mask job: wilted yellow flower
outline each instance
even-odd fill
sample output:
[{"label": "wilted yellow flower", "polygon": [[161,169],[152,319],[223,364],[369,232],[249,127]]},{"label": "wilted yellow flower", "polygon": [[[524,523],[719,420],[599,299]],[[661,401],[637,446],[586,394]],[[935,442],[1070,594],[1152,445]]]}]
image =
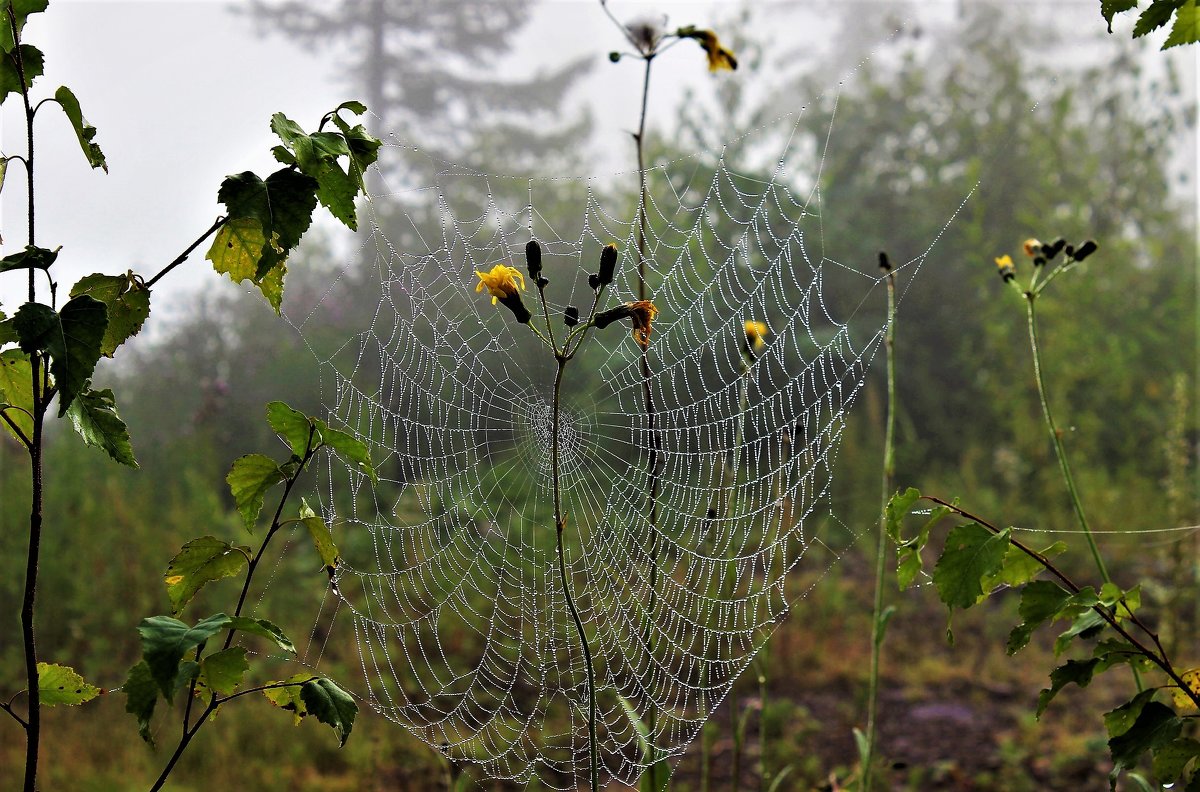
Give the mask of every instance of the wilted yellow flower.
[{"label": "wilted yellow flower", "polygon": [[652,321],[656,318],[658,311],[657,307],[649,300],[641,300],[625,304],[630,312],[630,316],[633,324],[632,336],[642,348],[648,347]]},{"label": "wilted yellow flower", "polygon": [[714,72],[721,70],[736,70],[738,64],[735,55],[722,45],[714,32],[706,29],[697,29],[691,25],[680,29],[675,33],[681,38],[691,38],[697,41],[705,51],[708,59],[709,71]]},{"label": "wilted yellow flower", "polygon": [[1042,251],[1042,243],[1035,238],[1025,239],[1023,245],[1023,249],[1026,256],[1033,257],[1039,255]]},{"label": "wilted yellow flower", "polygon": [[480,292],[486,287],[491,295],[493,305],[499,299],[516,295],[518,290],[518,279],[520,289],[525,289],[525,282],[523,274],[516,269],[502,264],[497,264],[488,272],[475,271],[480,280],[476,287],[476,291]]},{"label": "wilted yellow flower", "polygon": [[766,345],[765,337],[769,331],[768,325],[764,322],[750,320],[744,323],[747,345],[752,351],[761,351]]}]

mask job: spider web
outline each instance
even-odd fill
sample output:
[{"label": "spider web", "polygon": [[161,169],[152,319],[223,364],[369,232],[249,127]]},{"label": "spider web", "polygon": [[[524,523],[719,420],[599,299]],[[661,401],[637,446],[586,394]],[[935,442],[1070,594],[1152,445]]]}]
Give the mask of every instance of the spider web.
[{"label": "spider web", "polygon": [[[659,312],[646,354],[655,415],[647,414],[641,350],[624,322],[591,334],[565,370],[560,438],[566,572],[593,657],[601,776],[632,785],[650,763],[678,758],[803,592],[787,579],[819,547],[813,563],[825,569],[861,531],[840,521],[830,505],[833,468],[847,419],[881,345],[887,316],[864,306],[883,287],[871,251],[855,251],[853,267],[825,250],[820,170],[834,129],[815,146],[798,143],[803,110],[748,133],[744,149],[778,151],[768,168],[735,168],[718,152],[679,159],[647,170],[646,281]],[[481,173],[447,163],[427,190],[434,212],[372,217],[367,252],[375,265],[365,287],[373,302],[360,332],[320,362],[330,421],[367,442],[381,479],[377,486],[330,458],[319,495],[344,557],[331,592],[338,621],[354,632],[369,705],[454,761],[476,763],[486,777],[568,790],[587,782],[589,749],[587,669],[558,572],[550,468],[555,360],[507,310],[475,291],[479,272],[501,262],[525,272],[524,245],[535,237],[544,251],[549,319],[559,340],[567,304],[586,315],[595,294],[588,284],[603,245],[615,241],[622,252],[616,280],[602,295],[600,310],[638,298],[638,212],[627,196],[637,173],[616,174],[612,181],[584,178],[532,179]],[[766,347],[751,351],[744,326],[749,320],[767,323]],[[522,296],[545,333],[536,289]],[[383,156],[422,156],[393,140]],[[915,273],[929,252],[897,267]]]}]

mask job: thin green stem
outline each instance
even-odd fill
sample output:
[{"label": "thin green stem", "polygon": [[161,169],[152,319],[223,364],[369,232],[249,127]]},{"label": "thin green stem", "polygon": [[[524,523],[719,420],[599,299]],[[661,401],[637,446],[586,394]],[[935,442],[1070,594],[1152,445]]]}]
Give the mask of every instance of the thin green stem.
[{"label": "thin green stem", "polygon": [[1078,522],[1084,534],[1096,566],[1105,583],[1113,582],[1099,549],[1086,517],[1063,445],[1060,431],[1057,427],[1050,407],[1042,371],[1035,305],[1036,292],[1025,292],[1029,337],[1035,378],[1045,423],[1049,432],[1064,481]]},{"label": "thin green stem", "polygon": [[884,635],[884,593],[886,566],[887,534],[886,506],[893,490],[895,468],[894,447],[896,402],[894,342],[895,336],[895,274],[889,270],[887,277],[887,321],[884,338],[887,395],[881,489],[882,504],[877,537],[874,604],[873,609],[871,656],[869,673],[866,748],[861,775],[860,792],[870,792],[876,744],[881,652]]},{"label": "thin green stem", "polygon": [[564,596],[575,626],[584,657],[587,677],[589,707],[588,716],[589,746],[589,779],[591,792],[599,792],[599,777],[597,735],[596,728],[597,710],[595,675],[592,656],[584,627],[573,598],[566,570],[563,535],[567,518],[562,509],[561,486],[559,463],[559,430],[561,415],[561,385],[567,360],[562,354],[555,354],[558,363],[553,388],[551,458],[551,469],[558,562]]}]

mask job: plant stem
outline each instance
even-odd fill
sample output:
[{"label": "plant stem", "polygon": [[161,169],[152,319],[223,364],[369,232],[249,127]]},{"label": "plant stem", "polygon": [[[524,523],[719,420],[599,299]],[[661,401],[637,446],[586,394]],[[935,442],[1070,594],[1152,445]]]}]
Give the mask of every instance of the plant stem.
[{"label": "plant stem", "polygon": [[[657,533],[658,501],[660,485],[659,474],[659,463],[661,452],[661,439],[658,434],[647,346],[641,350],[641,366],[647,427],[651,442],[648,464],[649,468],[648,519],[649,594],[647,609],[647,622],[644,633],[648,668],[652,667],[654,647],[652,623],[657,606],[658,572],[658,540]],[[644,56],[645,63],[639,124],[635,139],[639,180],[639,196],[637,208],[638,284],[638,300],[647,300],[646,264],[647,196],[644,143],[652,63],[655,55],[651,52]],[[648,694],[648,708],[647,723],[650,747],[649,765],[650,785],[653,790],[658,787],[655,741],[658,708]]]},{"label": "plant stem", "polygon": [[211,227],[206,231],[178,256],[155,275],[144,285],[149,288],[176,267],[183,263],[198,246],[225,224],[229,220],[227,216],[217,217]]},{"label": "plant stem", "polygon": [[895,331],[895,274],[889,270],[887,277],[887,321],[884,338],[887,390],[881,495],[882,501],[876,552],[875,593],[873,610],[871,655],[869,676],[866,748],[861,775],[860,792],[870,792],[876,745],[881,650],[884,636],[884,591],[886,567],[887,533],[886,507],[892,492],[895,468],[894,447],[896,398],[894,345]]},{"label": "plant stem", "polygon": [[1044,419],[1047,426],[1076,517],[1084,534],[1096,566],[1105,583],[1111,583],[1112,580],[1089,525],[1078,493],[1062,442],[1061,435],[1054,421],[1045,387],[1040,356],[1035,305],[1036,292],[1025,292],[1029,336],[1036,382]]},{"label": "plant stem", "polygon": [[[50,397],[44,385],[41,356],[35,351],[30,354],[32,393],[32,430],[28,445],[31,469],[31,500],[27,557],[21,614],[22,635],[28,696],[28,712],[24,723],[26,735],[26,752],[23,792],[35,792],[40,748],[40,711],[39,678],[34,621],[42,528],[44,491],[43,470],[44,419]],[[25,112],[27,147],[25,159],[27,182],[27,244],[33,246],[35,241],[34,134],[34,111],[31,107],[20,44],[20,37],[15,12],[11,4],[7,8],[8,22],[15,44],[10,56],[16,69]],[[36,301],[35,271],[31,268],[28,274],[28,302]]]},{"label": "plant stem", "polygon": [[559,464],[559,431],[561,416],[561,386],[567,358],[556,352],[557,368],[553,389],[551,457],[551,468],[558,563],[565,600],[575,625],[585,661],[589,704],[588,728],[589,734],[589,778],[591,792],[599,792],[597,735],[596,731],[597,707],[593,661],[585,630],[574,601],[566,571],[563,535],[567,516],[562,512],[561,486]]}]

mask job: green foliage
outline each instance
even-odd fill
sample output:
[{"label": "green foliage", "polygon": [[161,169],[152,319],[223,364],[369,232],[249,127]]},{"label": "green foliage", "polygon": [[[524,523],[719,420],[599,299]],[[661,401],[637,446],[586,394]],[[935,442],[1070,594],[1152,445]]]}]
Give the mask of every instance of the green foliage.
[{"label": "green foliage", "polygon": [[329,679],[321,677],[303,683],[300,689],[300,698],[304,705],[307,713],[314,715],[319,721],[330,726],[337,734],[340,744],[344,745],[351,732],[358,709],[357,705],[349,694]]},{"label": "green foliage", "polygon": [[59,249],[51,250],[34,246],[27,246],[23,251],[7,256],[0,260],[0,273],[21,269],[35,269],[48,270],[57,258]]},{"label": "green foliage", "polygon": [[118,347],[139,332],[150,312],[150,292],[139,277],[130,272],[120,276],[109,276],[101,274],[92,274],[78,281],[71,289],[70,297],[86,294],[105,304],[108,322],[101,346],[102,355],[111,358]]},{"label": "green foliage", "polygon": [[102,449],[115,461],[133,468],[138,468],[132,449],[127,427],[117,413],[114,394],[110,389],[92,390],[89,386],[68,407],[67,414],[75,430],[86,444]]},{"label": "green foliage", "polygon": [[[0,352],[0,409],[7,421],[0,421],[0,425],[15,438],[19,438],[18,431],[23,435],[25,440],[31,439],[33,428],[33,395],[32,370],[29,355],[17,349],[10,349]],[[9,425],[8,421],[12,422],[16,428]]]},{"label": "green foliage", "polygon": [[250,666],[246,658],[247,649],[240,647],[232,647],[211,654],[203,658],[200,663],[199,679],[201,683],[218,694],[228,695],[241,685],[244,677]]},{"label": "green foliage", "polygon": [[131,668],[122,689],[126,696],[125,710],[136,717],[138,725],[138,733],[144,741],[153,745],[154,741],[150,731],[150,724],[157,701],[159,689],[146,660],[141,660]]},{"label": "green foliage", "polygon": [[933,579],[941,600],[949,607],[966,609],[977,603],[984,594],[982,584],[996,573],[1001,567],[1009,548],[1009,535],[1007,530],[996,534],[975,522],[955,527],[946,539],[945,548],[933,572]]},{"label": "green foliage", "polygon": [[238,511],[242,515],[243,524],[247,531],[252,533],[262,507],[266,491],[289,478],[290,470],[282,467],[269,457],[262,454],[249,454],[235,460],[226,479]]},{"label": "green foliage", "polygon": [[230,617],[222,612],[201,620],[192,627],[172,617],[156,616],[144,619],[138,627],[143,649],[143,658],[159,691],[167,701],[171,702],[177,689],[181,663],[186,653],[201,646],[215,634],[230,625]]},{"label": "green foliage", "polygon": [[[0,104],[11,94],[18,94],[22,92],[22,88],[27,89],[31,87],[35,79],[43,74],[44,67],[43,54],[39,49],[30,45],[22,44],[17,48],[7,51],[0,59]],[[20,70],[17,64],[19,60]]]},{"label": "green foliage", "polygon": [[[1185,44],[1200,42],[1200,12],[1197,8],[1196,0],[1153,0],[1140,13],[1133,29],[1134,38],[1144,36],[1166,25],[1174,15],[1175,21],[1161,49],[1166,49]],[[1112,20],[1117,14],[1136,10],[1140,4],[1135,0],[1101,0],[1101,12],[1108,25],[1108,32],[1112,32]]]},{"label": "green foliage", "polygon": [[272,429],[287,442],[296,458],[303,458],[310,449],[315,428],[308,418],[302,412],[293,409],[281,401],[273,401],[267,404],[267,412],[268,422]]},{"label": "green foliage", "polygon": [[302,500],[299,517],[308,530],[312,539],[316,550],[324,568],[331,573],[340,562],[339,552],[333,540],[329,527],[309,506],[306,501]]},{"label": "green foliage", "polygon": [[77,672],[68,666],[38,662],[38,696],[41,703],[47,705],[78,705],[96,698],[104,691],[89,683]]},{"label": "green foliage", "polygon": [[242,571],[251,558],[251,548],[244,546],[235,546],[211,536],[204,536],[187,542],[169,564],[163,577],[174,614],[178,615],[198,591],[210,582],[236,575]]},{"label": "green foliage", "polygon": [[21,349],[27,353],[44,352],[50,355],[50,371],[59,390],[59,416],[64,415],[78,394],[86,388],[101,354],[101,346],[107,326],[107,309],[103,303],[87,295],[73,297],[57,314],[50,306],[30,302],[23,305],[14,316],[13,325],[19,337]]},{"label": "green foliage", "polygon": [[107,174],[108,168],[104,155],[99,146],[93,140],[97,132],[96,128],[88,123],[84,118],[78,101],[73,92],[65,86],[61,86],[55,93],[55,98],[70,122],[83,152],[92,168],[102,168]]}]

